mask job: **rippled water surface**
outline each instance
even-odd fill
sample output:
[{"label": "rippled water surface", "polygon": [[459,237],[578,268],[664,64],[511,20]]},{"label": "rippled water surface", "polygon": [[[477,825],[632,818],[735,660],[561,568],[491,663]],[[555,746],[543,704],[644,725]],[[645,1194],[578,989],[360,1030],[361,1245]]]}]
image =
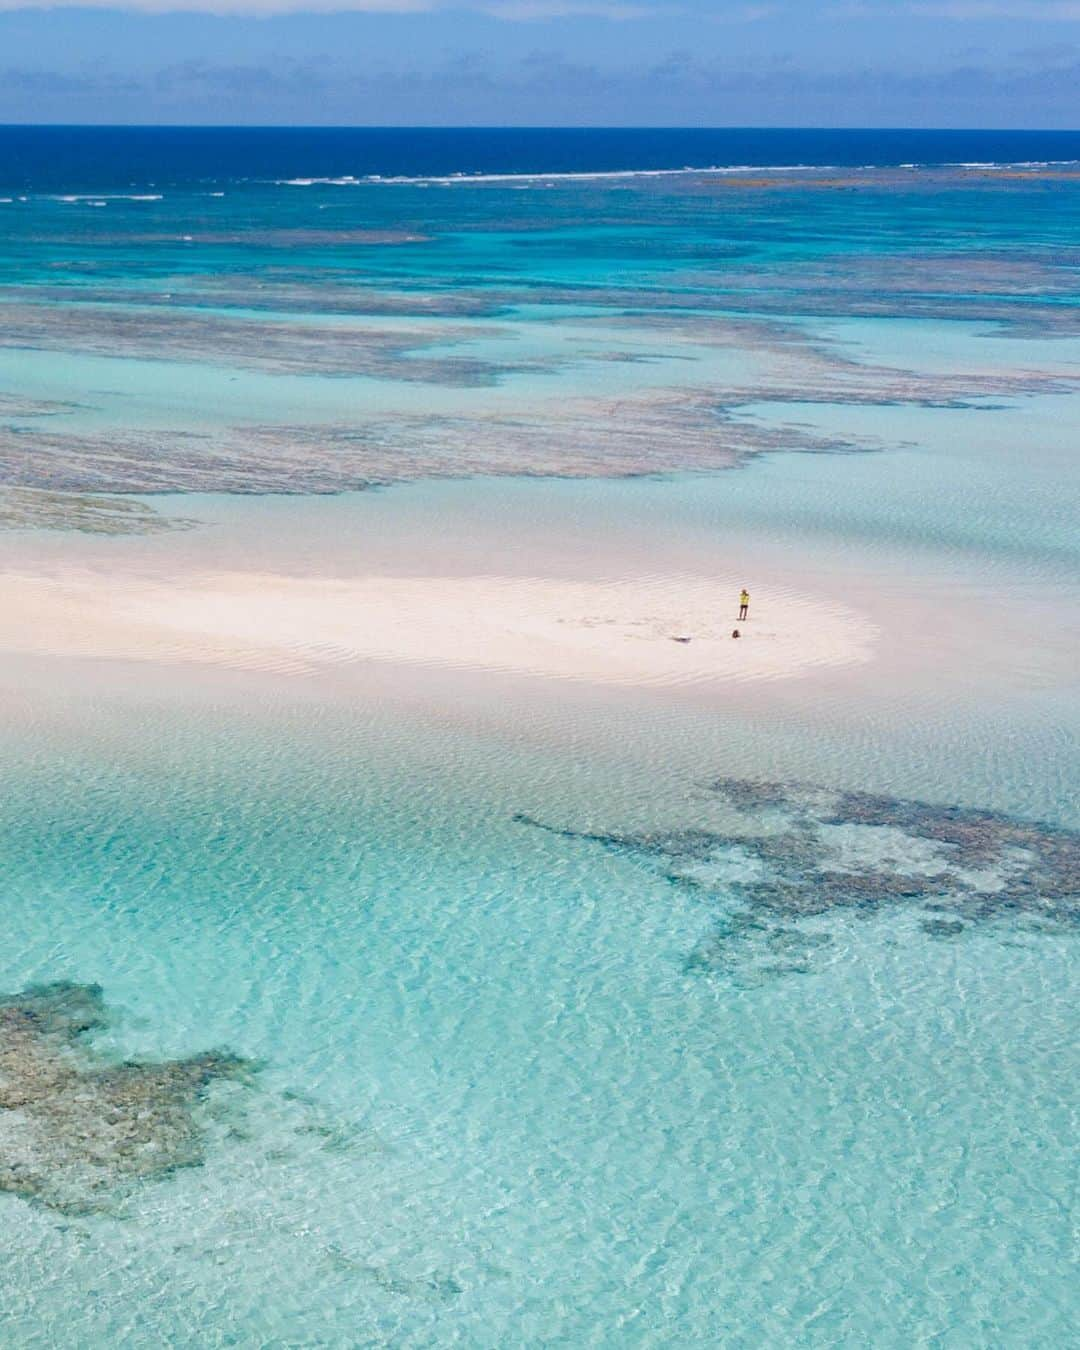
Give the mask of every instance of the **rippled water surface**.
[{"label": "rippled water surface", "polygon": [[730,179],[428,184],[231,181],[14,188],[0,210],[0,570],[72,568],[120,587],[140,567],[340,576],[375,559],[392,576],[667,577],[716,569],[851,607],[878,633],[870,661],[786,680],[617,690],[431,664],[358,663],[309,675],[5,652],[0,658],[0,1184],[3,1342],[19,1346],[613,1345],[1063,1347],[1074,1338],[1078,866],[1076,642],[1076,184],[1028,168],[995,178],[955,170],[730,186]]}]

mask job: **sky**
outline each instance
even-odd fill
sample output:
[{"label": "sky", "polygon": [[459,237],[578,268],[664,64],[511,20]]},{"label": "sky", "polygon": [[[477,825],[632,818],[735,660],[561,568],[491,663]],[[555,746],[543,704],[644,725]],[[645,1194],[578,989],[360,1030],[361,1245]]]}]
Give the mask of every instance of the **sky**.
[{"label": "sky", "polygon": [[848,126],[1080,128],[1080,0],[126,0],[106,9],[0,0],[0,122],[52,122],[214,124]]}]

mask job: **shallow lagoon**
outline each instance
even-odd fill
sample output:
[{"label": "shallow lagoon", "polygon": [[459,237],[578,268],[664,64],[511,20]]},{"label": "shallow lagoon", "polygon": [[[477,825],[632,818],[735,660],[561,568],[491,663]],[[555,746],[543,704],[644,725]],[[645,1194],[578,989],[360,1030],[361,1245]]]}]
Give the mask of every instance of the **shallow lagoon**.
[{"label": "shallow lagoon", "polygon": [[[52,744],[44,767],[25,759],[5,812],[13,981],[66,975],[102,982],[120,1019],[97,1043],[106,1052],[176,1057],[223,1043],[264,1064],[254,1085],[216,1102],[206,1165],[113,1200],[113,1213],[62,1217],[9,1200],[17,1279],[5,1288],[14,1326],[78,1345],[119,1336],[140,1304],[136,1342],[267,1338],[288,1343],[540,1339],[650,1342],[801,1337],[811,1343],[1003,1340],[1054,1342],[1067,1326],[1070,1008],[1066,998],[1072,933],[1015,931],[1008,919],[950,938],[929,937],[908,905],[873,917],[843,913],[813,927],[831,939],[804,971],[741,980],[687,960],[716,929],[717,898],[675,885],[634,857],[515,824],[506,802],[597,829],[636,820],[701,821],[704,790],[667,772],[611,775],[603,763],[425,726],[422,740],[301,708],[244,732],[222,711],[137,722],[138,746],[101,710],[94,750],[81,763]],[[74,1278],[95,1295],[76,1309],[64,1291]]]},{"label": "shallow lagoon", "polygon": [[[1038,587],[1063,600],[1052,532],[1006,548],[1008,578],[981,584],[963,520],[930,527],[917,571],[903,570],[911,540],[851,530],[850,513],[917,491],[899,457],[842,458],[770,459],[726,477],[631,483],[420,485],[314,503],[183,499],[205,521],[201,533],[94,543],[95,567],[108,548],[199,548],[332,570],[362,538],[406,567],[442,550],[467,569],[478,557],[536,559],[525,518],[568,568],[588,537],[656,531],[658,562],[698,550],[739,548],[753,566],[795,566],[849,588],[885,625],[885,646],[872,668],[680,699],[435,671],[376,669],[310,682],[237,673],[29,667],[36,689],[7,724],[3,823],[9,990],[52,978],[101,983],[112,1021],[92,1039],[101,1054],[175,1059],[224,1045],[258,1066],[250,1083],[209,1090],[204,1163],[149,1185],[106,1193],[103,1212],[60,1215],[10,1197],[13,1273],[3,1296],[17,1334],[82,1346],[106,1340],[315,1344],[548,1341],[624,1344],[707,1342],[1059,1344],[1069,1323],[1070,1001],[1075,922],[1047,926],[1022,913],[928,933],[934,909],[906,898],[870,912],[842,907],[764,934],[723,932],[734,894],[721,875],[703,889],[671,879],[673,863],[564,834],[731,828],[708,784],[722,776],[811,781],[1076,825],[1068,674],[1043,627],[1023,655],[966,667],[973,632],[942,642],[946,661],[904,653],[908,601],[974,609],[973,629]],[[909,860],[913,841],[871,832],[869,847]],[[57,555],[63,537],[38,535],[32,548]],[[93,1293],[73,1308],[70,1280]]]},{"label": "shallow lagoon", "polygon": [[[872,662],[795,679],[637,691],[375,662],[298,678],[282,673],[4,655],[0,811],[5,937],[0,992],[61,980],[102,988],[76,1067],[90,1076],[130,1056],[170,1065],[223,1048],[240,1057],[245,1073],[201,1086],[180,1149],[139,1185],[105,1148],[98,1189],[74,1171],[64,1192],[2,1194],[6,1239],[0,1309],[11,1344],[247,1345],[1064,1345],[1075,1319],[1069,1212],[1075,1117],[1075,906],[1044,860],[1072,856],[1076,815],[1074,399],[1053,385],[1076,367],[1076,339],[999,331],[907,313],[902,297],[858,292],[878,317],[838,320],[819,292],[802,312],[789,295],[809,252],[892,260],[923,208],[878,197],[839,247],[851,198],[746,194],[725,225],[727,258],[780,222],[762,266],[798,321],[793,343],[767,326],[709,358],[716,325],[692,325],[656,366],[613,365],[618,392],[686,367],[685,386],[716,400],[736,385],[743,414],[763,428],[802,426],[791,450],[841,442],[845,454],[761,454],[731,472],[627,479],[429,481],[339,497],[124,496],[193,527],[156,535],[17,531],[0,535],[5,570],[76,564],[106,581],[123,564],[270,568],[328,577],[374,559],[392,573],[605,574],[627,560],[660,573],[716,566],[844,598],[882,631]],[[512,292],[528,356],[572,360],[477,387],[230,370],[47,350],[4,352],[5,392],[55,399],[96,387],[114,392],[72,415],[67,428],[173,432],[307,410],[334,421],[362,385],[389,410],[490,412],[494,404],[590,392],[596,376],[583,348],[665,341],[653,315],[622,315],[608,294],[602,323],[563,324],[569,286],[667,285],[674,264],[635,223],[643,203],[594,187],[543,194],[557,229],[526,244],[468,230],[493,212],[536,223],[532,194],[442,198],[461,235],[403,262],[406,245],[360,250],[381,283]],[[1034,197],[979,197],[974,217],[995,247],[1026,235],[1022,263],[1053,269],[1073,197],[1041,217]],[[356,223],[357,189],[257,189],[298,228],[319,214]],[[783,803],[809,786],[885,797],[856,821],[821,796],[793,818]],[[661,209],[694,225],[676,264],[701,266],[700,213],[717,206],[674,196]],[[570,234],[567,213],[600,204],[633,236]],[[308,307],[326,257],[315,250],[281,286]],[[417,191],[391,189],[373,213],[415,224]],[[953,200],[927,207],[956,248],[965,223]],[[132,282],[157,288],[183,251],[172,246]],[[875,367],[893,367],[912,394],[874,397]],[[133,270],[124,248],[93,282],[114,287]],[[461,345],[490,361],[501,343],[478,333]],[[677,451],[682,408],[663,414]],[[511,438],[508,468],[530,467]]]}]

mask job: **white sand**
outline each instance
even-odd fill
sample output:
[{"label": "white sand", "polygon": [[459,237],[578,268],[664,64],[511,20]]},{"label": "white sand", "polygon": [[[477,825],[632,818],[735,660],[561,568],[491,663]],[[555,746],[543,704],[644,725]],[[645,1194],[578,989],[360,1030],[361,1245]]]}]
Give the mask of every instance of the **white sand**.
[{"label": "white sand", "polygon": [[[334,580],[237,571],[206,574],[183,570],[175,576],[98,572],[55,567],[38,572],[0,572],[0,651],[172,663],[203,663],[302,675],[333,665],[370,660],[464,667],[609,684],[672,685],[715,680],[756,680],[792,677],[819,668],[868,661],[879,633],[865,616],[811,594],[755,586],[749,622],[735,623],[738,580],[687,575],[651,576],[600,582],[493,576],[436,577],[366,576]],[[736,625],[744,636],[731,639]]]}]

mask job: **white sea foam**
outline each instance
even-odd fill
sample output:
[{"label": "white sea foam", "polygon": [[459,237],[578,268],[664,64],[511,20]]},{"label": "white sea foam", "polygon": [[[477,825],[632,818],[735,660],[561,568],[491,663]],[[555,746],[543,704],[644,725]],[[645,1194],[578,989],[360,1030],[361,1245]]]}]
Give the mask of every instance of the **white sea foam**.
[{"label": "white sea foam", "polygon": [[46,199],[68,204],[85,203],[91,205],[97,205],[110,201],[122,201],[145,202],[159,201],[163,199],[163,194],[130,194],[114,193],[110,194],[90,193],[73,193],[60,195],[49,195]]},{"label": "white sea foam", "polygon": [[790,173],[824,171],[835,171],[836,166],[826,165],[794,164],[786,165],[685,166],[680,168],[605,170],[566,172],[534,172],[481,174],[458,173],[446,175],[400,176],[371,175],[361,181],[369,184],[426,186],[430,185],[521,184],[659,178],[706,175],[717,176],[756,173]]},{"label": "white sea foam", "polygon": [[359,184],[362,180],[350,175],[335,177],[300,177],[274,180],[277,186],[301,186],[306,187],[320,185],[351,186]]},{"label": "white sea foam", "polygon": [[1075,167],[1080,166],[1080,160],[1074,159],[1062,160],[1012,161],[981,161],[949,163],[943,166],[947,168],[972,169],[1033,169],[1059,167]]},{"label": "white sea foam", "polygon": [[752,174],[851,173],[886,171],[893,168],[912,170],[937,168],[956,169],[1028,169],[1079,166],[1079,159],[1036,161],[980,161],[947,163],[931,162],[906,162],[899,165],[866,164],[849,166],[830,164],[753,164],[697,166],[674,168],[600,170],[559,172],[457,173],[425,175],[390,175],[372,174],[359,178],[352,175],[299,177],[273,180],[276,185],[301,187],[382,185],[395,186],[465,186],[495,184],[522,185],[705,176],[735,176]]},{"label": "white sea foam", "polygon": [[663,169],[638,169],[567,172],[533,172],[486,174],[457,173],[446,175],[427,175],[419,176],[374,174],[359,178],[349,175],[334,177],[301,177],[273,180],[278,186],[349,186],[372,185],[411,186],[492,184],[522,184],[711,175],[735,175],[751,173],[787,173],[825,171],[835,171],[838,166],[799,164],[795,165],[749,165],[690,167]]}]

